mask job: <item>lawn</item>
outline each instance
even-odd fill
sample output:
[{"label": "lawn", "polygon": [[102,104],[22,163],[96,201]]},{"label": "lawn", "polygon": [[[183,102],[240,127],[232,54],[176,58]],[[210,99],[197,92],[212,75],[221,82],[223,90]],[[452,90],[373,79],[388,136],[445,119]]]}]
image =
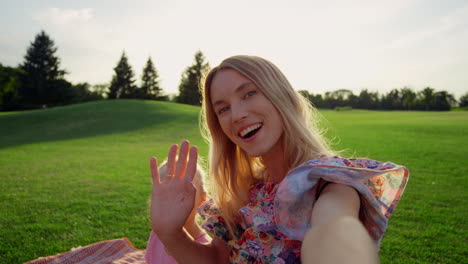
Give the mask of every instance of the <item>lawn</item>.
[{"label": "lawn", "polygon": [[[35,111],[0,114],[0,263],[22,263],[39,257],[60,253],[80,245],[85,245],[104,240],[126,237],[138,248],[145,248],[149,232],[148,199],[151,190],[148,166],[148,160],[152,155],[164,158],[170,145],[186,139],[199,146],[201,155],[206,157],[207,148],[198,131],[198,107],[170,103],[129,100],[95,102]],[[383,112],[354,110],[342,112],[321,111],[327,120],[328,134],[336,149],[344,150],[343,155],[370,158],[402,164],[410,169],[411,175],[406,191],[391,219],[389,228],[382,242],[381,253],[382,263],[466,263],[468,258],[466,235],[467,219],[466,207],[468,166],[466,160],[468,156],[468,112]]]}]

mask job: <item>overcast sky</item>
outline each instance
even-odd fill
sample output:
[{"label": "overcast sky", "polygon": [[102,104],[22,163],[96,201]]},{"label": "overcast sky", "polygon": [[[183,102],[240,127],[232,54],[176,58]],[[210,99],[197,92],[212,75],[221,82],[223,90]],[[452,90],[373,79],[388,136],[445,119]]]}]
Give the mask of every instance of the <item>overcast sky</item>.
[{"label": "overcast sky", "polygon": [[447,90],[458,98],[468,90],[468,0],[396,0],[314,1],[239,0],[233,1],[209,0],[155,0],[151,1],[91,0],[70,1],[62,0],[0,0],[0,63],[9,66],[16,66],[22,62],[27,48],[37,33],[43,30],[55,41],[62,66],[70,73],[65,77],[74,83],[87,82],[92,84],[109,83],[121,54],[125,50],[139,83],[145,62],[150,55],[160,75],[161,84],[166,93],[177,93],[182,71],[193,62],[193,56],[197,50],[202,50],[211,66],[216,66],[223,58],[238,54],[258,55],[269,59],[283,71],[296,89],[319,93],[345,88],[357,93],[364,88],[387,93],[390,89],[408,86],[417,92],[428,85],[438,90]]}]

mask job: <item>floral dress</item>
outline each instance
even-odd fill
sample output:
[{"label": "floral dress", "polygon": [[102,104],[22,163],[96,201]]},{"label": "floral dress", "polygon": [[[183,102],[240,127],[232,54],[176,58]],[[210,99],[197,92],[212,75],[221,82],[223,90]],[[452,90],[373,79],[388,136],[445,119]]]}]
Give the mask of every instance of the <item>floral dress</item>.
[{"label": "floral dress", "polygon": [[347,159],[339,157],[329,157],[309,161],[290,171],[286,177],[279,183],[258,183],[251,186],[249,194],[249,203],[239,211],[241,221],[237,225],[237,238],[232,238],[229,233],[225,222],[212,200],[207,201],[198,210],[204,220],[203,227],[209,232],[225,241],[230,252],[230,263],[269,263],[273,264],[284,263],[300,263],[302,241],[306,232],[310,227],[310,220],[314,203],[318,196],[318,184],[320,180],[327,182],[349,185],[358,191],[361,202],[360,219],[375,242],[379,244],[388,224],[388,220],[403,192],[406,185],[409,173],[406,168],[389,162],[383,163],[368,159]]}]

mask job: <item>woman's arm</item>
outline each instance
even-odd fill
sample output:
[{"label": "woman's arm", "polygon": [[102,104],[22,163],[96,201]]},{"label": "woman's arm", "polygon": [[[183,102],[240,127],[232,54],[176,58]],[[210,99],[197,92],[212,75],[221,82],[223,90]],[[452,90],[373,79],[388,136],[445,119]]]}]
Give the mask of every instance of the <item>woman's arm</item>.
[{"label": "woman's arm", "polygon": [[229,254],[226,243],[220,239],[216,237],[208,244],[202,244],[195,241],[185,232],[181,232],[180,234],[172,237],[163,241],[167,253],[173,257],[179,264],[190,263],[206,263],[208,264],[229,263]]},{"label": "woman's arm", "polygon": [[150,161],[150,166],[153,184],[153,188],[151,198],[151,219],[152,229],[163,243],[167,253],[173,257],[179,264],[190,263],[228,263],[228,252],[226,244],[222,241],[218,239],[213,240],[210,244],[205,245],[197,242],[185,231],[184,226],[194,207],[196,190],[191,182],[196,172],[198,152],[196,147],[190,147],[188,141],[183,141],[177,156],[178,146],[174,144],[169,151],[165,177],[161,177],[158,170],[157,159],[153,157]]},{"label": "woman's arm", "polygon": [[303,263],[325,264],[340,263],[355,263],[364,264],[379,263],[377,248],[359,219],[360,200],[357,192],[352,187],[345,185],[332,183],[325,187],[315,205],[312,213],[311,224],[312,228],[306,233],[302,247],[302,259]]}]

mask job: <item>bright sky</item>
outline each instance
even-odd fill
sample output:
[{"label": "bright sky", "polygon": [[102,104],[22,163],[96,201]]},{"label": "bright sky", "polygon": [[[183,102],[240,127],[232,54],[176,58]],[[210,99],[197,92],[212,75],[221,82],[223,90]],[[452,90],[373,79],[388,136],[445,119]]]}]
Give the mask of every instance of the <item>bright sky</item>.
[{"label": "bright sky", "polygon": [[145,62],[151,56],[161,78],[161,84],[166,93],[178,93],[178,87],[182,71],[193,62],[193,56],[197,50],[202,50],[211,66],[215,66],[224,58],[238,54],[258,55],[270,60],[282,70],[296,89],[319,93],[345,88],[357,93],[364,88],[385,93],[391,89],[408,86],[417,91],[429,86],[439,90],[447,90],[458,98],[468,91],[468,0],[349,0],[305,1],[247,0],[226,1],[214,0],[148,0],[134,1],[112,0],[86,0],[74,1],[52,0],[0,0],[0,63],[9,66],[16,66],[22,62],[27,48],[37,33],[44,29],[55,42],[61,62],[61,66],[71,73],[65,77],[72,82],[109,83],[121,54],[125,50],[139,83]]}]

